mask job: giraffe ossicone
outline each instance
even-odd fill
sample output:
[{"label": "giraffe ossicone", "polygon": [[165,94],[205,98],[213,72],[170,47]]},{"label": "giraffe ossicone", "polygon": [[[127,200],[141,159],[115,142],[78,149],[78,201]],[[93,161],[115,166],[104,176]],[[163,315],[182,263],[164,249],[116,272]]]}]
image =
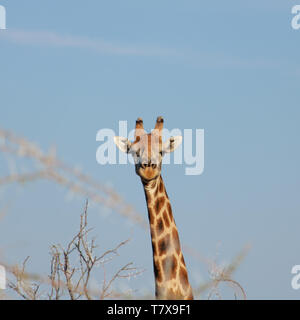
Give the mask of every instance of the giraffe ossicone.
[{"label": "giraffe ossicone", "polygon": [[115,137],[114,142],[121,151],[131,154],[135,161],[135,170],[137,174],[141,179],[144,189],[148,212],[152,244],[156,294],[156,298],[160,300],[168,299],[171,300],[189,300],[193,299],[192,289],[189,282],[187,270],[181,247],[177,229],[168,195],[161,176],[162,162],[164,154],[172,152],[182,143],[182,136],[172,137],[165,142],[162,141],[162,133],[164,122],[163,117],[158,117],[156,122],[155,129],[150,133],[145,132],[142,119],[138,118],[136,122],[135,135],[135,141],[131,142],[127,138],[121,137]]}]

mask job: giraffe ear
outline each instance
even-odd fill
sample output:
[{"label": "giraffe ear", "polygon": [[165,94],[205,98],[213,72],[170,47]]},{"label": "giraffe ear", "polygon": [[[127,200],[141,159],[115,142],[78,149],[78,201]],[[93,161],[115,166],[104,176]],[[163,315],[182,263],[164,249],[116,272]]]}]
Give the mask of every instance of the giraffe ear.
[{"label": "giraffe ear", "polygon": [[172,137],[166,141],[163,145],[163,146],[162,150],[163,154],[166,153],[170,153],[172,152],[180,146],[182,142],[182,136],[174,136],[176,137]]},{"label": "giraffe ear", "polygon": [[125,137],[115,136],[114,138],[114,142],[116,145],[122,152],[129,153],[131,148],[132,143],[126,138]]}]

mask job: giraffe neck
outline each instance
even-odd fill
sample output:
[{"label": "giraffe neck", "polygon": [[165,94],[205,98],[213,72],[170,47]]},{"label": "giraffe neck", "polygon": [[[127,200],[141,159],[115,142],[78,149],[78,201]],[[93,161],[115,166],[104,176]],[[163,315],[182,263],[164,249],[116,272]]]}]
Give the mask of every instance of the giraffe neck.
[{"label": "giraffe neck", "polygon": [[156,298],[160,300],[164,299],[168,299],[172,300],[176,299],[183,300],[193,299],[192,289],[189,283],[187,271],[183,255],[181,249],[177,228],[173,217],[171,205],[161,175],[157,179],[147,182],[142,181],[146,197],[149,219],[152,243],[156,293]]}]

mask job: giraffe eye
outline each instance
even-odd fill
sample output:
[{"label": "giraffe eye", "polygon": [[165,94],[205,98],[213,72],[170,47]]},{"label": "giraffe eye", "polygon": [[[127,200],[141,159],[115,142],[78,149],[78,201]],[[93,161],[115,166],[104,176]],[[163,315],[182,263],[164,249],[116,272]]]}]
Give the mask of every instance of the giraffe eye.
[{"label": "giraffe eye", "polygon": [[140,153],[139,149],[136,153],[136,156],[139,157],[140,157]]}]

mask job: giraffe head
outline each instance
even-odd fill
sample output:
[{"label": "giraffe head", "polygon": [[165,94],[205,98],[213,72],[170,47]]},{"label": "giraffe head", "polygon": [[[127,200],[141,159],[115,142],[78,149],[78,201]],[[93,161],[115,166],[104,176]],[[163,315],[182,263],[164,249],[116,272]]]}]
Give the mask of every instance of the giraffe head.
[{"label": "giraffe head", "polygon": [[173,152],[182,142],[182,137],[180,136],[172,137],[163,143],[162,138],[162,133],[164,121],[162,117],[158,117],[156,123],[155,129],[150,133],[148,135],[144,129],[142,118],[138,118],[136,122],[135,135],[134,143],[123,137],[115,137],[114,142],[121,151],[131,154],[133,156],[135,163],[136,174],[141,177],[142,180],[147,181],[153,180],[159,177],[161,173],[162,163],[163,156],[167,153]]}]

